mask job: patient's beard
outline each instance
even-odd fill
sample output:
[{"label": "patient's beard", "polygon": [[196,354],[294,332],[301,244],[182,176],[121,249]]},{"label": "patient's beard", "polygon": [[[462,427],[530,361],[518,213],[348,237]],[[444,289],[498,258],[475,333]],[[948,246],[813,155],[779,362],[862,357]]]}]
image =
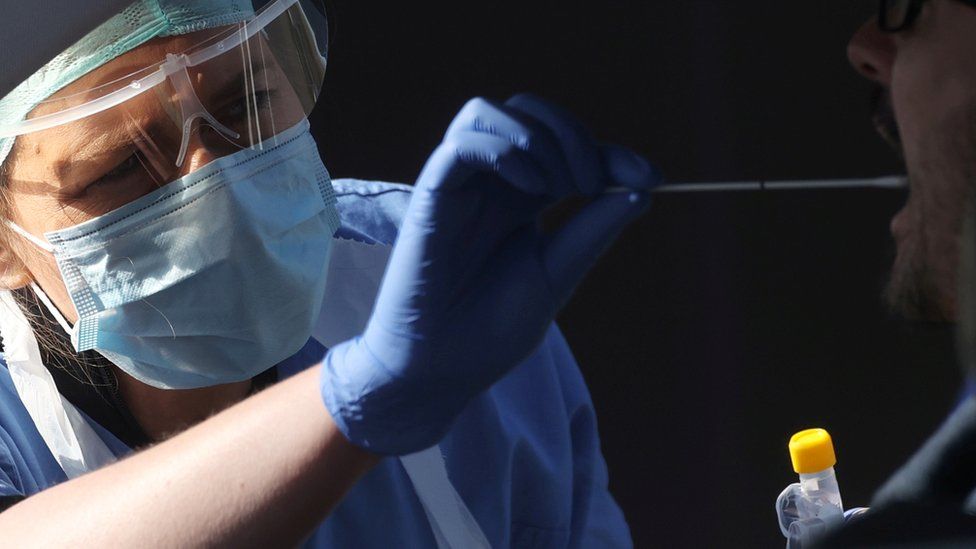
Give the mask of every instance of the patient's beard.
[{"label": "patient's beard", "polygon": [[898,241],[898,252],[885,293],[886,302],[892,311],[909,319],[928,321],[955,321],[958,278],[959,244],[964,216],[973,199],[976,182],[976,104],[944,114],[939,124],[929,126],[930,131],[915,136],[917,143],[905,143],[907,149],[914,145],[914,150],[906,150],[906,163],[911,181],[912,195],[908,202],[908,220],[906,234]]}]

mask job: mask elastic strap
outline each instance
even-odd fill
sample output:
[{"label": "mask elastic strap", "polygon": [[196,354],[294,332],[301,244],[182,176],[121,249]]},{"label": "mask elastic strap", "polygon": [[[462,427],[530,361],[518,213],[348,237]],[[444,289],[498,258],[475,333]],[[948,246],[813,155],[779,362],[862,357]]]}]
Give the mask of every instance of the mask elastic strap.
[{"label": "mask elastic strap", "polygon": [[50,253],[54,253],[55,247],[45,240],[33,235],[12,221],[7,220],[7,226],[15,232],[29,241],[41,249]]},{"label": "mask elastic strap", "polygon": [[42,289],[36,283],[32,282],[30,285],[35,294],[56,320],[59,324],[69,336],[73,334],[73,327],[67,321],[57,307],[53,303]]}]

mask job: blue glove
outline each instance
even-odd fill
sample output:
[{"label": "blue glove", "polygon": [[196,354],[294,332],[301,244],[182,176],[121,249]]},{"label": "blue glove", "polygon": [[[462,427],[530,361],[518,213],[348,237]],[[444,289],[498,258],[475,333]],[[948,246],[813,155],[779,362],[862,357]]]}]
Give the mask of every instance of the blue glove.
[{"label": "blue glove", "polygon": [[[532,96],[519,95],[501,105],[474,98],[460,111],[418,178],[371,317],[363,335],[333,347],[324,360],[321,384],[323,398],[338,427],[355,444],[379,454],[404,455],[438,443],[467,403],[527,358],[538,347],[554,318],[583,277],[617,235],[647,207],[658,175],[644,159],[621,147],[597,144],[577,121],[550,104]],[[554,234],[544,234],[539,227],[540,212],[561,198],[581,194],[595,197],[583,210]],[[623,186],[635,191],[600,195],[608,187]]]}]

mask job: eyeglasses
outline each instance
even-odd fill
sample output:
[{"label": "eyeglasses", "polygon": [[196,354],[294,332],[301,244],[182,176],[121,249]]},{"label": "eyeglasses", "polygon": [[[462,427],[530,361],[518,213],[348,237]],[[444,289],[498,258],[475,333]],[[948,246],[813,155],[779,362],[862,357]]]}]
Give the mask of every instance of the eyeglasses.
[{"label": "eyeglasses", "polygon": [[918,15],[925,0],[881,0],[878,17],[878,22],[882,31],[887,32],[897,32],[908,28],[914,21]]},{"label": "eyeglasses", "polygon": [[[911,26],[919,14],[923,5],[926,0],[881,0],[880,5],[878,19],[879,25],[882,31],[891,33],[901,31]],[[976,7],[976,0],[959,0],[966,4]]]}]

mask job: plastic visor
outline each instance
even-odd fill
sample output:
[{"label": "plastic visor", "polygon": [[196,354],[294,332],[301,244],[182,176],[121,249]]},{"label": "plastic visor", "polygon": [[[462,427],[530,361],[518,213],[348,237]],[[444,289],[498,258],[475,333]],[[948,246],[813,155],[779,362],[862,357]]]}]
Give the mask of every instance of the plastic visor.
[{"label": "plastic visor", "polygon": [[[94,186],[118,190],[115,202],[122,198],[134,199],[203,166],[213,159],[271,143],[277,134],[299,123],[311,111],[320,93],[326,67],[327,25],[324,12],[313,5],[307,11],[298,0],[274,0],[255,12],[255,16],[239,24],[173,37],[155,39],[96,69],[41,103],[22,122],[0,127],[0,137],[18,137],[12,157],[15,168],[8,175],[21,192],[77,194]],[[96,215],[123,204],[106,204]]]}]

